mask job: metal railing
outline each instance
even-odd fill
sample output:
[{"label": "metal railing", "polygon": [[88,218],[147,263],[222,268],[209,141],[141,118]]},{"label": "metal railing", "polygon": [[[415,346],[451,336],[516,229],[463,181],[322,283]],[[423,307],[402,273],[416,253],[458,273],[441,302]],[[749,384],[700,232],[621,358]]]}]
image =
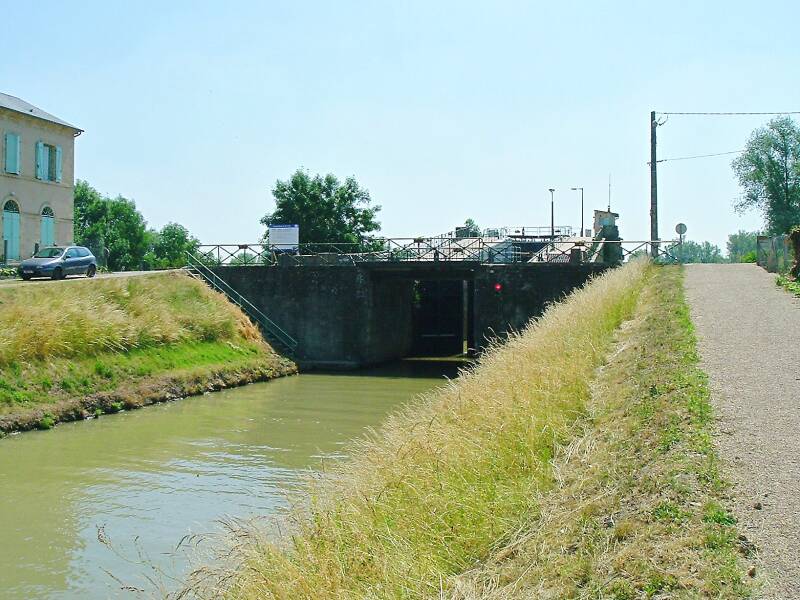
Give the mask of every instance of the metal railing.
[{"label": "metal railing", "polygon": [[187,251],[187,264],[186,271],[192,275],[199,277],[214,289],[227,296],[229,300],[238,306],[260,327],[270,341],[279,343],[284,349],[293,354],[297,353],[298,343],[291,335],[286,332],[241,294],[233,288],[203,263],[202,259],[193,253]]},{"label": "metal railing", "polygon": [[611,264],[624,262],[640,255],[650,256],[654,245],[658,246],[658,257],[657,262],[666,263],[676,263],[680,261],[674,252],[680,244],[680,240],[660,240],[655,242],[647,240],[613,240],[599,239],[589,243],[580,240],[576,241],[567,240],[548,244],[532,257],[529,262],[562,263],[607,263]]},{"label": "metal railing", "polygon": [[196,255],[206,266],[323,265],[348,265],[373,262],[436,262],[469,261],[483,263],[529,262],[535,253],[548,242],[564,240],[568,236],[536,236],[528,234],[511,238],[463,237],[430,237],[374,239],[359,243],[304,243],[292,248],[281,248],[262,243],[200,245]]},{"label": "metal railing", "polygon": [[680,240],[658,241],[644,241],[597,240],[590,242],[565,236],[529,236],[523,237],[488,238],[430,237],[373,239],[360,244],[338,243],[306,243],[290,248],[278,248],[265,243],[201,245],[194,257],[206,267],[223,266],[330,266],[385,262],[472,262],[484,264],[532,263],[619,263],[639,254],[650,254],[653,244],[659,245],[659,262],[679,262],[673,250],[679,244]]}]

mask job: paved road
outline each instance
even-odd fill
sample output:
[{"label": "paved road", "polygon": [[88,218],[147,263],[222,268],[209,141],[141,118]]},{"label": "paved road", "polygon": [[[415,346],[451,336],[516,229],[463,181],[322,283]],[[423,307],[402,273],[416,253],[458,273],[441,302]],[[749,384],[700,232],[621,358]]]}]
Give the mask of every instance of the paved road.
[{"label": "paved road", "polygon": [[800,302],[775,285],[775,276],[752,264],[690,265],[686,272],[686,293],[698,335],[703,367],[709,375],[712,393],[721,419],[718,439],[721,456],[728,462],[728,474],[734,485],[733,496],[741,531],[759,547],[761,565],[770,581],[762,597],[772,600],[800,599]]},{"label": "paved road", "polygon": [[[39,278],[28,281],[23,281],[17,278],[0,280],[0,287],[29,285],[56,284],[60,284],[73,281],[86,280],[87,278],[82,275],[71,275],[64,280],[54,281],[48,278]],[[152,275],[159,273],[163,273],[166,271],[126,271],[128,272],[99,273],[95,276],[95,280],[111,278]]]}]

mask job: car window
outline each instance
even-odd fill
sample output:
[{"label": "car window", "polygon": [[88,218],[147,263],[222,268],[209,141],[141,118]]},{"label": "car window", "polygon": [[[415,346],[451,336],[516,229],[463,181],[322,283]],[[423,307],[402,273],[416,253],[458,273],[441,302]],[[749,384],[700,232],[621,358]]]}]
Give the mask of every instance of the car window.
[{"label": "car window", "polygon": [[64,252],[64,248],[56,247],[50,247],[39,250],[39,252],[35,254],[34,258],[55,258],[59,256]]},{"label": "car window", "polygon": [[65,258],[74,258],[78,256],[78,253],[76,248],[70,248],[67,252]]},{"label": "car window", "polygon": [[77,248],[78,254],[82,257],[86,257],[90,256],[90,253],[88,249],[81,247]]}]

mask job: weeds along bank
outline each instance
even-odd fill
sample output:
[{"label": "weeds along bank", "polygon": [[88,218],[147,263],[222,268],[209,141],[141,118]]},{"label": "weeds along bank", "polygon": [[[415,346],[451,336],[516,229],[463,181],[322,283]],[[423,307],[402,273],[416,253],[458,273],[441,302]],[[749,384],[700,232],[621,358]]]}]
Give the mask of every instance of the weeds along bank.
[{"label": "weeds along bank", "polygon": [[708,431],[710,415],[706,382],[695,366],[694,342],[680,288],[680,271],[637,262],[605,274],[548,311],[540,320],[484,356],[474,370],[394,417],[357,447],[354,460],[336,467],[333,476],[313,485],[310,507],[295,515],[294,532],[276,546],[257,530],[243,530],[233,539],[239,562],[232,571],[198,571],[188,587],[199,596],[243,599],[458,598],[647,598],[671,591],[670,597],[741,597],[747,595],[734,522],[724,507],[724,493]]},{"label": "weeds along bank", "polygon": [[239,309],[203,284],[182,273],[172,272],[145,276],[16,285],[0,289],[0,432],[49,427],[61,420],[72,420],[278,376],[296,371],[293,364],[274,353],[262,340],[260,333]]}]

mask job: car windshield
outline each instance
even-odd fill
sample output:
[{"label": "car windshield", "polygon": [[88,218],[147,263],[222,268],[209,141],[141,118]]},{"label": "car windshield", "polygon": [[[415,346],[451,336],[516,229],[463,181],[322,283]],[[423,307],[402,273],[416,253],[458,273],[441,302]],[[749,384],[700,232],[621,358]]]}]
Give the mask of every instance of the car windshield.
[{"label": "car windshield", "polygon": [[34,258],[55,258],[60,256],[64,252],[64,248],[54,247],[50,247],[41,250],[35,254]]}]

